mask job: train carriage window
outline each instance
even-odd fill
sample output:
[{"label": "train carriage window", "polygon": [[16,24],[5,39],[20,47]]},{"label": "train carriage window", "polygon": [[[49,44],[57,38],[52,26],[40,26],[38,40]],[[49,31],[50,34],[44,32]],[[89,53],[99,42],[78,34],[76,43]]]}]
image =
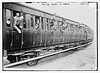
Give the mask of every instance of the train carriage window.
[{"label": "train carriage window", "polygon": [[47,29],[47,18],[45,18],[45,23],[44,21],[45,25],[44,23],[45,29],[46,31]]},{"label": "train carriage window", "polygon": [[68,28],[68,23],[66,21],[66,28]]},{"label": "train carriage window", "polygon": [[43,21],[43,25],[45,31],[46,27],[46,25],[45,27],[46,23],[46,18],[44,16]]},{"label": "train carriage window", "polygon": [[40,28],[40,17],[39,16],[35,16],[35,28],[38,29]]},{"label": "train carriage window", "polygon": [[63,22],[59,21],[59,28],[61,31],[62,27],[62,23]]},{"label": "train carriage window", "polygon": [[6,25],[7,27],[11,27],[11,11],[7,9],[6,10]]},{"label": "train carriage window", "polygon": [[70,32],[70,23],[67,23],[68,32]]},{"label": "train carriage window", "polygon": [[48,30],[48,18],[46,18],[46,30]]},{"label": "train carriage window", "polygon": [[31,17],[31,27],[34,28],[34,20],[32,14]]},{"label": "train carriage window", "polygon": [[47,17],[46,21],[47,19],[47,26],[46,30],[48,30],[48,32],[50,28],[49,27],[50,23],[49,25],[49,19]]},{"label": "train carriage window", "polygon": [[71,30],[73,33],[74,29],[74,25],[72,24],[70,24]]},{"label": "train carriage window", "polygon": [[59,26],[58,25],[58,21],[56,21],[56,28],[57,30]]},{"label": "train carriage window", "polygon": [[26,15],[27,14],[23,13],[23,28],[26,28]]},{"label": "train carriage window", "polygon": [[58,29],[60,29],[60,21],[58,21]]},{"label": "train carriage window", "polygon": [[30,28],[29,19],[29,14],[26,14],[26,18],[25,16],[26,20],[26,28],[29,29]]},{"label": "train carriage window", "polygon": [[[18,11],[13,11],[13,17],[15,19],[16,18],[16,20],[18,20],[18,21],[16,21],[17,22],[17,24],[20,24],[20,26],[23,26],[21,28],[26,28],[26,19],[25,18],[26,18],[26,14]],[[14,22],[13,23],[14,24]],[[15,21],[15,20],[14,21]]]},{"label": "train carriage window", "polygon": [[26,14],[26,28],[29,29],[31,28],[31,15],[30,14]]},{"label": "train carriage window", "polygon": [[17,11],[13,11],[13,17],[17,16],[16,15],[16,13],[20,13],[19,14],[21,13]]},{"label": "train carriage window", "polygon": [[60,28],[61,30],[65,30],[66,23],[65,25],[65,23],[61,21],[60,24]]},{"label": "train carriage window", "polygon": [[50,21],[50,29],[53,30],[57,30],[58,28],[58,21],[53,19]]},{"label": "train carriage window", "polygon": [[78,31],[78,25],[76,25],[76,31]]},{"label": "train carriage window", "polygon": [[45,18],[41,17],[41,26],[42,30],[44,30],[43,19]]},{"label": "train carriage window", "polygon": [[52,21],[52,19],[50,19],[50,28],[53,26]]}]

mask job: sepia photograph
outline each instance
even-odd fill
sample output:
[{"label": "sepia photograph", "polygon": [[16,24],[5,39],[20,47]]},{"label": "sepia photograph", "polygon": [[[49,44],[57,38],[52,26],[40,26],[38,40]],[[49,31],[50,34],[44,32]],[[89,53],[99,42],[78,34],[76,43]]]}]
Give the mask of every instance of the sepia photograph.
[{"label": "sepia photograph", "polygon": [[64,1],[66,2],[60,1],[56,2],[38,1],[34,1],[30,2],[2,2],[2,71],[98,71],[98,21],[98,2],[70,2]]}]

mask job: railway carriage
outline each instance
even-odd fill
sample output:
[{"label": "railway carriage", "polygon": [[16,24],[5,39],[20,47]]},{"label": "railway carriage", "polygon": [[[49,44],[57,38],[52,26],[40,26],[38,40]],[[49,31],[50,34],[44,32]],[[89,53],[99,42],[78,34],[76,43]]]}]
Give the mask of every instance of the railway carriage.
[{"label": "railway carriage", "polygon": [[[72,47],[79,45],[88,43],[92,41],[93,39],[93,31],[87,26],[83,24],[77,23],[79,22],[74,21],[58,16],[55,17],[54,24],[52,24],[53,18],[54,18],[54,14],[49,14],[51,13],[46,12],[33,8],[29,7],[19,3],[6,2],[2,3],[2,13],[3,13],[2,17],[2,21],[3,39],[3,54],[4,58],[6,56],[8,60],[12,63],[18,62],[24,59],[28,59],[30,58],[37,57],[41,54],[40,53],[45,51],[52,50],[52,48],[49,48],[53,46],[53,50],[59,50],[59,47],[62,46],[67,48],[71,46]],[[22,13],[24,18],[22,22],[22,26],[21,33],[19,33],[15,30],[14,29],[14,21],[13,17],[14,17],[16,13]],[[35,61],[30,61],[26,63],[29,65],[33,65],[37,64],[38,60],[33,60]],[[10,22],[10,24],[7,24],[7,20],[11,21]],[[68,44],[67,46],[64,44]],[[39,23],[38,25],[36,24]]]}]

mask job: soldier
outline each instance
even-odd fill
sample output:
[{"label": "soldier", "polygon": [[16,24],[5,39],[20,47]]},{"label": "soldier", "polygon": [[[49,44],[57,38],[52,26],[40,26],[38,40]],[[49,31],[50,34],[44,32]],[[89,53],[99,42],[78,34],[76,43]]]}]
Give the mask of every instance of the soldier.
[{"label": "soldier", "polygon": [[16,16],[14,18],[14,28],[19,32],[17,33],[21,33],[20,26],[20,18],[19,13],[16,13]]},{"label": "soldier", "polygon": [[39,25],[40,23],[38,18],[36,21],[36,29],[39,29]]},{"label": "soldier", "polygon": [[55,16],[56,18],[56,13],[55,13],[52,20],[49,22],[51,22],[50,29],[54,31],[55,29],[56,31],[56,23]]}]

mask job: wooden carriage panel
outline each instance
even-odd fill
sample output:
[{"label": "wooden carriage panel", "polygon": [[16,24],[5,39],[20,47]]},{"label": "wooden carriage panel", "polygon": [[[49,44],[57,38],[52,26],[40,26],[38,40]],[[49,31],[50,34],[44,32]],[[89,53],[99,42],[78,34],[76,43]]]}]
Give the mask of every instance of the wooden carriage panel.
[{"label": "wooden carriage panel", "polygon": [[35,10],[24,7],[21,7],[21,11],[27,13],[35,15],[33,14],[35,14]]},{"label": "wooden carriage panel", "polygon": [[12,40],[12,29],[10,28],[11,29],[7,28],[9,29],[5,29],[5,33],[4,36],[5,34],[4,41],[4,49],[7,50],[11,50],[12,48],[12,43],[13,45]]},{"label": "wooden carriage panel", "polygon": [[52,46],[53,43],[54,37],[54,32],[50,32],[50,38],[49,42]]},{"label": "wooden carriage panel", "polygon": [[22,10],[21,6],[20,5],[12,4],[11,5],[11,9],[17,11],[21,12]]},{"label": "wooden carriage panel", "polygon": [[79,25],[79,22],[73,21],[68,19],[64,20],[68,23],[76,25]]},{"label": "wooden carriage panel", "polygon": [[41,17],[45,17],[45,15],[42,11],[40,14]]},{"label": "wooden carriage panel", "polygon": [[7,9],[11,9],[11,3],[5,3],[4,5],[3,3],[3,8]]},{"label": "wooden carriage panel", "polygon": [[32,34],[33,31],[25,29],[23,29],[23,46],[21,47],[26,48],[33,47],[33,32]]},{"label": "wooden carriage panel", "polygon": [[46,47],[48,44],[48,40],[49,36],[48,38],[48,33],[49,32],[45,31],[45,43]]},{"label": "wooden carriage panel", "polygon": [[26,21],[25,25],[26,23],[26,28],[22,29],[23,31],[23,44],[24,42],[23,47],[25,48],[34,46],[33,45],[32,36],[32,32],[30,26],[31,28],[31,18],[29,14],[26,14],[25,17]]},{"label": "wooden carriage panel", "polygon": [[13,40],[13,44],[12,48],[15,49],[20,49],[21,47],[21,33],[20,35],[17,31],[13,31],[13,36],[12,34]]},{"label": "wooden carriage panel", "polygon": [[[27,13],[29,14],[38,16],[50,19],[53,19],[54,15],[53,17],[53,14],[50,14],[45,12],[30,8],[26,6],[15,3],[5,3],[3,6],[3,8],[11,9],[17,11],[26,13],[26,27],[28,28],[23,28],[23,33],[19,34],[18,32],[14,31],[13,36],[12,33],[11,28],[4,29],[6,30],[4,35],[6,36],[2,39],[5,39],[5,43],[3,43],[7,45],[5,47],[8,49],[12,47],[14,49],[20,49],[22,43],[21,40],[23,39],[23,46],[22,46],[23,48],[36,47],[40,46],[49,45],[63,43],[78,41],[87,39],[86,38],[86,35],[89,40],[90,38],[91,40],[92,36],[91,37],[92,33],[89,33],[90,30],[86,30],[89,31],[86,33],[81,32],[78,30],[77,32],[75,27],[73,30],[75,31],[73,33],[70,26],[68,29],[70,30],[65,29],[67,30],[64,30],[64,32],[62,31],[57,30],[52,32],[53,31],[49,30],[51,31],[47,30],[46,21],[45,19],[43,25],[44,29],[42,30],[41,28],[39,29],[30,29],[31,27],[30,15],[27,15]],[[66,19],[66,21],[67,23],[72,24],[79,25],[79,23],[68,19]],[[57,16],[54,18],[58,21],[62,21],[62,17]],[[35,28],[35,24],[34,24],[34,28]],[[13,43],[12,41],[13,38]],[[34,22],[35,23],[35,19]],[[22,36],[23,34],[23,37]]]},{"label": "wooden carriage panel", "polygon": [[21,47],[26,48],[27,48],[27,39],[28,41],[27,37],[28,35],[27,34],[27,30],[25,29],[23,29],[23,46]]},{"label": "wooden carriage panel", "polygon": [[41,43],[41,31],[39,29],[35,31],[37,32],[34,33],[35,42],[34,45],[35,47],[40,46],[42,45],[40,45]]},{"label": "wooden carriage panel", "polygon": [[41,12],[35,10],[35,15],[40,16],[41,16]]},{"label": "wooden carriage panel", "polygon": [[62,43],[63,39],[62,40],[63,32],[59,30],[60,34],[59,32],[59,43]]},{"label": "wooden carriage panel", "polygon": [[59,30],[56,30],[54,33],[54,41],[55,39],[54,43],[56,44],[59,44],[60,34]]},{"label": "wooden carriage panel", "polygon": [[[6,14],[6,10],[7,9],[3,9],[3,17],[1,18],[3,18],[2,22],[2,26],[3,30],[2,28],[3,32],[2,35],[3,33],[3,38],[2,36],[3,40],[3,49],[8,50],[12,49],[11,48],[11,46],[10,46],[12,42],[12,32],[10,31],[12,31],[11,27],[9,28],[6,27],[6,18],[7,20]],[[4,8],[4,4],[3,7]],[[7,14],[8,14],[8,13],[7,12]]]},{"label": "wooden carriage panel", "polygon": [[46,42],[45,36],[46,38],[45,33],[45,31],[41,31],[41,39],[40,43],[41,41],[41,46],[45,46],[45,40]]},{"label": "wooden carriage panel", "polygon": [[28,37],[27,35],[28,42],[27,40],[28,44],[27,42],[28,46],[29,47],[33,47],[32,33],[34,31],[30,30],[27,30],[27,33]]},{"label": "wooden carriage panel", "polygon": [[46,41],[46,45],[50,45],[53,44],[49,41],[52,40],[51,36],[50,32],[51,33],[50,31],[46,31],[46,38],[45,36]]},{"label": "wooden carriage panel", "polygon": [[53,15],[47,14],[45,14],[45,17],[51,19],[53,19]]},{"label": "wooden carriage panel", "polygon": [[64,37],[64,43],[67,43],[68,42],[67,38],[68,40],[68,30],[66,28],[63,33]]}]

